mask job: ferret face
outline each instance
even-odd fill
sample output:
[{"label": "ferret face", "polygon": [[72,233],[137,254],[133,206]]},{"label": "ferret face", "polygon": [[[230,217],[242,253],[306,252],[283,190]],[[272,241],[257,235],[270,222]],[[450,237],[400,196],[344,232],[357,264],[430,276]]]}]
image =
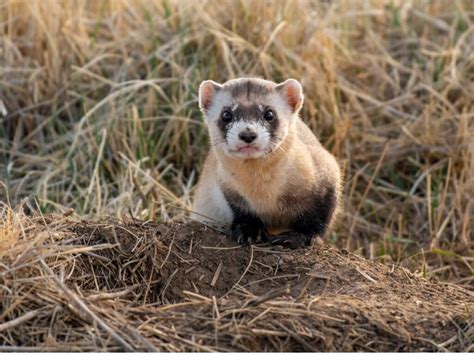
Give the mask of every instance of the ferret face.
[{"label": "ferret face", "polygon": [[261,79],[251,78],[241,78],[228,81],[222,85],[209,80],[202,83],[199,90],[199,101],[200,107],[204,114],[210,135],[211,144],[223,150],[225,154],[233,157],[245,159],[253,159],[263,157],[277,149],[287,136],[291,124],[301,108],[303,101],[302,87],[297,80],[290,79],[278,85],[272,82]]}]

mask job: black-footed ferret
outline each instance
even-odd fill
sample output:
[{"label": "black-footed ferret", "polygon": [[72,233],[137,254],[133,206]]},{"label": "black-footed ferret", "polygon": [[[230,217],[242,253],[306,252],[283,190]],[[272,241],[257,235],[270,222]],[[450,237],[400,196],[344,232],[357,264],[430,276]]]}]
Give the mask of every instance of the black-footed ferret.
[{"label": "black-footed ferret", "polygon": [[[210,80],[202,82],[199,89],[199,103],[209,130],[211,145],[196,192],[191,215],[193,219],[206,223],[218,223],[230,225],[230,235],[239,243],[254,243],[260,241],[286,245],[293,248],[310,244],[313,236],[323,237],[332,225],[339,205],[341,186],[341,176],[338,164],[333,156],[320,143],[308,127],[298,116],[304,100],[301,84],[293,78],[279,84],[256,78],[239,78],[220,84]],[[267,238],[278,233],[275,237]]]}]

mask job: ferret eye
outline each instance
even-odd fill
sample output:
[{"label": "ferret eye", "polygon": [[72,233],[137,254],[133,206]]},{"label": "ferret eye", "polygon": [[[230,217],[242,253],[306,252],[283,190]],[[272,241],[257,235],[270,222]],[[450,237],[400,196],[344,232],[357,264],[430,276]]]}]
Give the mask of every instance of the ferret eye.
[{"label": "ferret eye", "polygon": [[232,113],[228,111],[223,111],[221,115],[223,123],[227,123],[231,122],[231,121],[233,117]]},{"label": "ferret eye", "polygon": [[264,114],[264,119],[269,122],[273,121],[274,117],[275,118],[274,114],[272,110],[267,110]]}]

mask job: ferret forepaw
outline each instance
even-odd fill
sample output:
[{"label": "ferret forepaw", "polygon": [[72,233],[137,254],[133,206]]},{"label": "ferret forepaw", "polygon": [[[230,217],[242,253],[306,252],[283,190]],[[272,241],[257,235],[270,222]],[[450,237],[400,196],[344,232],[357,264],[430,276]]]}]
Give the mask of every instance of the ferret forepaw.
[{"label": "ferret forepaw", "polygon": [[245,224],[235,224],[231,226],[230,237],[239,244],[245,245],[248,244],[252,244],[265,243],[269,241],[268,236],[265,230],[256,227],[251,225]]},{"label": "ferret forepaw", "polygon": [[292,249],[296,249],[312,245],[311,244],[312,236],[307,235],[292,231],[290,232],[286,232],[274,237],[270,238],[270,245],[275,246],[282,246],[286,248]]}]

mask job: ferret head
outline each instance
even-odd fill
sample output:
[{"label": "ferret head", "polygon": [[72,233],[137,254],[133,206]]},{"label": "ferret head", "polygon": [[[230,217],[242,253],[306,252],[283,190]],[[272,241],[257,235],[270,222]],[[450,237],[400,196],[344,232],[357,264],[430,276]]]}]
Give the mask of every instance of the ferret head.
[{"label": "ferret head", "polygon": [[303,105],[303,94],[301,85],[296,79],[289,79],[282,83],[278,84],[266,80],[254,78],[240,78],[228,81],[222,85],[210,80],[202,82],[199,89],[199,105],[205,117],[206,123],[209,129],[211,144],[222,149],[229,156],[246,159],[263,157],[277,149],[287,136],[291,125]]}]

